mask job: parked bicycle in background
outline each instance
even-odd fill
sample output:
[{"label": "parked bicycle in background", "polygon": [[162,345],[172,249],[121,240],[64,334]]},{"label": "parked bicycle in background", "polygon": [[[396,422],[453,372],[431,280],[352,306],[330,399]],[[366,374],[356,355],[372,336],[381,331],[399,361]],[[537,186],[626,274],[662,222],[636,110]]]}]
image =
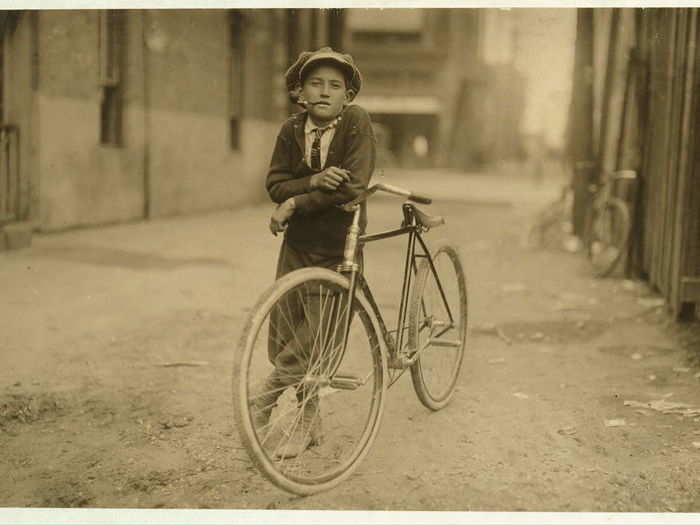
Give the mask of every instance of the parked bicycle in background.
[{"label": "parked bicycle in background", "polygon": [[602,184],[592,186],[591,190],[594,195],[593,200],[587,211],[584,223],[584,234],[583,238],[587,255],[593,267],[594,274],[599,277],[605,277],[611,275],[618,266],[627,250],[631,228],[631,216],[629,208],[625,201],[616,195],[614,190],[617,183],[621,181],[635,181],[636,173],[630,170],[621,170],[613,173],[604,178]]},{"label": "parked bicycle in background", "polygon": [[573,186],[570,182],[562,187],[559,197],[537,213],[524,239],[527,246],[533,248],[562,248],[572,252],[578,251],[583,245],[596,277],[608,277],[617,269],[628,248],[631,229],[631,213],[627,202],[619,196],[615,189],[624,181],[635,183],[636,173],[630,170],[622,170],[613,173],[604,178],[602,183],[589,185],[587,190],[591,195],[583,220],[583,231],[580,239],[574,234],[574,209],[577,197]]}]

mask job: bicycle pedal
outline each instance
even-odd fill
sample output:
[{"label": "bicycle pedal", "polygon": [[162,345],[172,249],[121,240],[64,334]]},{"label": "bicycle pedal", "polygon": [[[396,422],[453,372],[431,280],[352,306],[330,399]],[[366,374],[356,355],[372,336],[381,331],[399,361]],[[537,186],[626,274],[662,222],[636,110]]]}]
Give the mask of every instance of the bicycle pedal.
[{"label": "bicycle pedal", "polygon": [[335,375],[330,381],[330,387],[332,388],[346,390],[354,390],[365,384],[368,380],[359,377],[347,375]]},{"label": "bicycle pedal", "polygon": [[448,340],[436,338],[429,338],[429,344],[436,347],[461,347],[462,341],[458,339],[456,340]]}]

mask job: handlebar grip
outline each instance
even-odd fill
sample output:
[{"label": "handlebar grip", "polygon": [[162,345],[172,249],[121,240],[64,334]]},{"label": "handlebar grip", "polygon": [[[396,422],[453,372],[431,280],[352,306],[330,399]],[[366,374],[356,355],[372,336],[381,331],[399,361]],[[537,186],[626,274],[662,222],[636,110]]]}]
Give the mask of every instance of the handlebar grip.
[{"label": "handlebar grip", "polygon": [[411,193],[411,195],[407,198],[410,200],[414,202],[427,205],[432,203],[432,199],[431,198],[421,194],[415,193]]}]

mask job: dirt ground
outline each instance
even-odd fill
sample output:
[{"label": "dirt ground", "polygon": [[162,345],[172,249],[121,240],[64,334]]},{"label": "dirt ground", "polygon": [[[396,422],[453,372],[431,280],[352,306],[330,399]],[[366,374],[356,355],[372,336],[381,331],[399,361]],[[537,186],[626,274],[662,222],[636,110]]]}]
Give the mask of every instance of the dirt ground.
[{"label": "dirt ground", "polygon": [[[449,174],[440,179],[433,211],[448,217],[448,226],[430,233],[428,239],[448,238],[460,247],[469,282],[469,322],[471,330],[464,367],[453,403],[435,414],[420,406],[407,375],[391,389],[381,430],[368,457],[350,479],[332,491],[304,498],[288,495],[266,482],[251,464],[233,426],[230,382],[233,358],[243,321],[261,290],[271,282],[279,240],[266,233],[269,207],[39,236],[30,250],[0,253],[1,313],[0,426],[0,505],[7,507],[54,507],[522,511],[700,512],[700,403],[697,326],[679,327],[671,321],[656,295],[640,282],[593,278],[583,255],[562,250],[533,250],[521,246],[523,229],[536,206],[552,192],[527,192],[510,180],[478,178]],[[391,320],[398,289],[396,266],[401,262],[401,241],[369,247],[366,257],[368,279]],[[370,210],[374,230],[396,225],[400,200],[376,199]],[[436,188],[425,174],[388,181]]]}]

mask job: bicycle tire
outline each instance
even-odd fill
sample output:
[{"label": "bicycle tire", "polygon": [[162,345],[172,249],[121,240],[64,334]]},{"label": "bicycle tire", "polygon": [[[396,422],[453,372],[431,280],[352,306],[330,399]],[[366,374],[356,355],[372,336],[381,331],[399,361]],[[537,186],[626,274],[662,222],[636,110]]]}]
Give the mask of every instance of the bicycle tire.
[{"label": "bicycle tire", "polygon": [[561,248],[565,234],[564,227],[565,223],[571,219],[571,204],[569,203],[572,190],[568,185],[562,189],[560,196],[555,200],[549,203],[536,214],[532,223],[528,228],[525,237],[525,246],[536,249],[547,248]]},{"label": "bicycle tire", "polygon": [[[261,397],[255,383],[273,368],[263,348],[276,343],[270,320],[273,311],[287,308],[295,293],[299,292],[297,300],[307,300],[298,290],[320,290],[319,315],[326,310],[329,303],[340,304],[349,287],[348,280],[340,274],[324,268],[306,268],[289,273],[270,286],[250,313],[240,338],[233,373],[234,415],[241,440],[252,461],[265,477],[279,488],[298,495],[308,495],[330,489],[348,477],[364,458],[377,434],[385,401],[387,377],[386,354],[377,337],[378,325],[373,313],[362,294],[356,294],[350,330],[350,343],[346,352],[337,359],[330,352],[338,350],[337,325],[319,321],[316,336],[307,340],[314,342],[309,354],[321,356],[314,362],[311,357],[303,378],[286,386],[283,391],[275,393],[276,408],[270,409],[272,413],[267,432],[257,428],[255,407]],[[284,440],[303,427],[303,416],[296,416],[296,423],[284,423],[290,411],[304,412],[306,404],[298,408],[300,391],[308,388],[310,377],[320,377],[328,375],[329,385],[317,387],[316,397],[324,428],[330,419],[332,440],[305,450],[293,459],[277,457],[280,445],[273,451],[275,431]],[[367,374],[366,385],[358,386],[355,378],[355,390],[345,390],[335,384],[342,377],[337,367]],[[291,398],[292,409],[286,411],[280,407],[284,396]],[[365,413],[358,397],[349,398],[349,394],[358,392],[368,403]],[[355,419],[365,425],[359,430],[350,428]],[[310,314],[302,303],[305,324]],[[295,325],[293,338],[303,329]],[[326,373],[318,362],[333,362],[326,365]],[[322,291],[326,289],[331,290],[324,300]],[[290,429],[290,434],[285,434],[284,428]],[[318,343],[329,339],[331,343]],[[361,341],[356,344],[355,335]]]},{"label": "bicycle tire", "polygon": [[529,227],[526,237],[526,246],[535,249],[550,249],[561,245],[563,236],[562,219],[563,215],[563,211],[559,209],[551,209],[548,215],[542,215],[537,218],[534,224]]},{"label": "bicycle tire", "polygon": [[[428,260],[424,259],[419,267],[413,291],[409,316],[409,347],[419,353],[415,362],[411,366],[412,384],[421,403],[433,411],[439,410],[449,403],[454,393],[464,357],[468,325],[468,301],[466,280],[458,252],[452,245],[441,242],[434,251],[433,260],[456,326],[450,327],[447,332],[432,331],[436,327],[440,329],[442,323],[450,324],[448,316]],[[447,356],[447,378],[435,381],[435,360],[442,356]],[[428,342],[424,346],[421,334],[428,327]],[[435,342],[431,345],[432,336],[438,332]],[[457,335],[458,339],[452,339],[453,334]],[[442,346],[449,343],[457,346]],[[431,324],[426,327],[425,321]],[[449,334],[449,338],[442,337]]]},{"label": "bicycle tire", "polygon": [[615,270],[627,248],[631,226],[630,212],[626,203],[618,198],[609,198],[601,205],[592,205],[587,212],[585,220],[585,232],[584,237],[586,244],[586,253],[593,267],[594,276],[601,278],[607,277]]},{"label": "bicycle tire", "polygon": [[561,199],[550,204],[537,215],[527,231],[525,242],[527,247],[536,249],[551,248],[561,243],[562,233],[562,223],[565,211]]}]

